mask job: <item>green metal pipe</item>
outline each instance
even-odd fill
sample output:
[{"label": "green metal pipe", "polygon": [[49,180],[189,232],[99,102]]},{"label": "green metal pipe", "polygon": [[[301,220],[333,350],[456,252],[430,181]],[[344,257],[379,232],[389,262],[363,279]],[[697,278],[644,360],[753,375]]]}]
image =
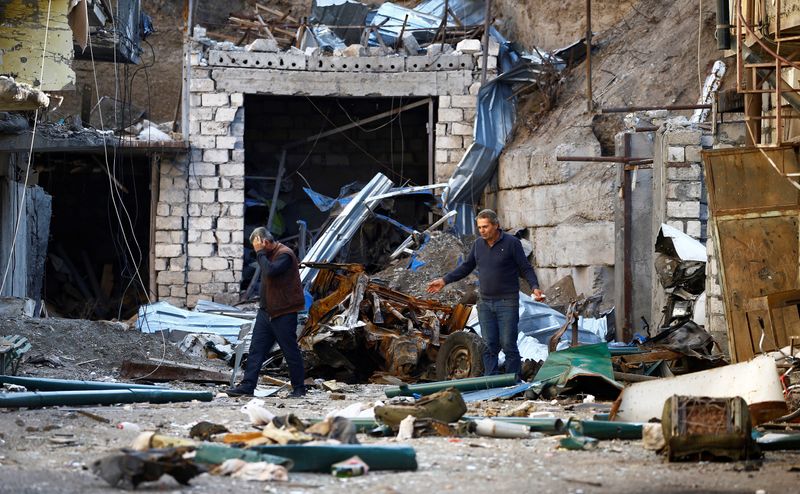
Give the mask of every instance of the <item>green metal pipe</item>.
[{"label": "green metal pipe", "polygon": [[517,417],[488,417],[464,416],[461,420],[476,421],[488,418],[497,422],[517,424],[528,426],[531,432],[538,432],[555,434],[564,433],[564,422],[558,418],[539,418]]},{"label": "green metal pipe", "polygon": [[118,389],[116,390],[92,390],[10,393],[0,394],[0,408],[31,408],[49,406],[102,405],[111,405],[121,403],[134,403],[143,402],[158,403],[181,402],[196,400],[201,401],[211,401],[213,397],[212,392],[206,392],[162,389],[156,390],[130,389]]},{"label": "green metal pipe", "polygon": [[517,380],[515,374],[504,374],[502,375],[488,376],[417,384],[388,387],[385,391],[386,397],[391,398],[398,396],[429,395],[448,388],[455,388],[462,392],[496,388],[510,386],[516,384]]},{"label": "green metal pipe", "polygon": [[753,434],[759,447],[764,451],[793,450],[800,450],[800,434],[797,433],[791,434],[769,433],[762,436],[757,432],[754,431]]},{"label": "green metal pipe", "polygon": [[23,386],[29,390],[47,391],[88,390],[136,389],[168,389],[162,386],[147,385],[143,384],[102,382],[90,381],[54,379],[27,377],[0,375],[0,384],[13,384]]},{"label": "green metal pipe", "polygon": [[572,427],[577,425],[576,430],[584,436],[592,437],[598,439],[642,439],[642,424],[638,423],[617,422],[605,421],[586,420],[584,421],[570,421],[566,427]]},{"label": "green metal pipe", "polygon": [[384,470],[417,470],[417,464],[415,450],[407,446],[388,446],[354,445],[338,444],[340,445],[274,445],[256,446],[250,449],[259,452],[291,459],[294,463],[293,472],[321,472],[330,473],[332,464],[357,456],[366,463],[371,471]]},{"label": "green metal pipe", "polygon": [[220,464],[229,459],[240,459],[249,462],[266,462],[283,466],[292,471],[294,463],[291,459],[246,449],[230,447],[222,444],[208,443],[204,442],[197,446],[194,461],[199,463],[210,464]]}]

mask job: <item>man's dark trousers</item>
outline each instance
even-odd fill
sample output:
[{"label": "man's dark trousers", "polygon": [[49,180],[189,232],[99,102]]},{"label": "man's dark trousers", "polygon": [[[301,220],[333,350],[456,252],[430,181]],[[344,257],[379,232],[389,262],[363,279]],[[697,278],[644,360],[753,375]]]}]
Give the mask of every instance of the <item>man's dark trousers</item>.
[{"label": "man's dark trousers", "polygon": [[292,385],[295,390],[304,388],[304,369],[300,349],[298,345],[296,333],[297,325],[297,313],[295,312],[270,319],[265,309],[259,309],[254,325],[251,343],[247,361],[247,367],[240,387],[249,390],[255,389],[261,368],[269,352],[276,341],[281,349],[289,369],[290,379]]},{"label": "man's dark trousers", "polygon": [[519,315],[519,299],[481,299],[478,304],[478,314],[482,337],[488,345],[483,356],[485,375],[499,374],[498,361],[498,352],[502,349],[505,355],[505,372],[515,374],[519,380],[521,372],[521,357],[517,346]]}]

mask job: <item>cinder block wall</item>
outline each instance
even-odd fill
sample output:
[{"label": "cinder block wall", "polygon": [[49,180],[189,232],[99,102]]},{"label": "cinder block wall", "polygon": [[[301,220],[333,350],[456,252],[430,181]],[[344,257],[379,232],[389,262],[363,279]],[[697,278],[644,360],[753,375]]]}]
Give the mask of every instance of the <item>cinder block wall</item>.
[{"label": "cinder block wall", "polygon": [[[480,75],[479,54],[440,56],[433,62],[427,57],[338,57],[335,64],[321,68],[316,59],[296,54],[209,51],[193,55],[190,90],[190,160],[162,164],[161,200],[156,228],[156,264],[158,295],[176,305],[193,307],[200,298],[231,304],[238,298],[244,250],[244,94],[258,94],[355,97],[362,96],[436,96],[439,100],[435,133],[435,181],[447,181],[471,142]],[[490,56],[489,67],[496,73],[496,57]]]},{"label": "cinder block wall", "polygon": [[[676,228],[707,245],[709,240],[707,195],[701,153],[702,149],[712,147],[713,139],[709,132],[689,124],[684,120],[669,120],[656,132],[653,171],[653,183],[654,189],[652,239],[656,238],[661,224],[665,223]],[[663,323],[663,309],[666,299],[653,266],[652,285],[652,308],[651,325],[655,328],[657,324]],[[706,326],[709,330],[710,311],[707,309]],[[707,300],[707,308],[712,308],[713,302]],[[707,298],[711,295],[707,287]]]}]

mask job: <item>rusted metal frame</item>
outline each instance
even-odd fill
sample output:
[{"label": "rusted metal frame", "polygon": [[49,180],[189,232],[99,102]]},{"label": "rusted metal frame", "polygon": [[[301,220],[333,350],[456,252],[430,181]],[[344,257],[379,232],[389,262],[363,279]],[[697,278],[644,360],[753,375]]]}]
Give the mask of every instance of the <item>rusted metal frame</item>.
[{"label": "rusted metal frame", "polygon": [[390,117],[396,114],[428,104],[430,104],[431,98],[427,98],[411,103],[362,119],[347,124],[336,128],[321,132],[311,136],[291,142],[283,146],[284,150],[293,148],[305,144],[317,141],[319,139],[344,132],[351,129],[379,120]]},{"label": "rusted metal frame", "polygon": [[548,349],[551,353],[556,351],[558,343],[565,332],[571,327],[573,327],[572,346],[577,346],[578,343],[577,338],[577,311],[576,313],[577,302],[574,301],[570,303],[566,312],[566,318],[565,322],[551,337],[548,343]]},{"label": "rusted metal frame", "polygon": [[338,281],[338,286],[334,291],[323,298],[316,300],[309,310],[308,315],[308,319],[304,328],[300,335],[300,339],[304,338],[314,333],[318,329],[319,325],[333,309],[342,303],[352,292],[359,274],[352,274],[349,276],[345,276],[337,274],[333,278]]},{"label": "rusted metal frame", "polygon": [[659,105],[637,106],[602,108],[600,111],[601,114],[612,113],[629,113],[639,111],[661,110],[676,111],[702,109],[712,109],[713,105],[709,104],[678,104],[676,105]]},{"label": "rusted metal frame", "polygon": [[399,49],[399,48],[403,43],[403,39],[407,24],[408,20],[408,14],[406,14],[401,28],[399,36],[396,41],[394,46],[395,50]]},{"label": "rusted metal frame", "polygon": [[555,161],[566,161],[589,162],[623,163],[628,163],[637,162],[641,163],[646,162],[652,162],[652,158],[618,156],[557,156]]},{"label": "rusted metal frame", "polygon": [[152,363],[146,362],[138,362],[127,360],[122,363],[120,370],[120,375],[125,378],[130,379],[145,379],[149,381],[172,381],[205,382],[227,384],[230,378],[229,374],[210,369],[205,369],[192,366],[184,366],[160,361]]},{"label": "rusted metal frame", "polygon": [[592,90],[592,74],[591,45],[592,41],[591,20],[591,0],[586,0],[586,80],[587,112],[592,113],[594,109]]},{"label": "rusted metal frame", "polygon": [[159,201],[160,189],[160,155],[152,155],[150,161],[151,170],[150,193],[150,221],[149,230],[150,234],[149,243],[149,261],[148,272],[149,278],[148,282],[150,295],[153,299],[157,299],[158,295],[156,279],[155,260],[156,260],[155,251],[155,238],[157,211],[157,206]]},{"label": "rusted metal frame", "polygon": [[647,353],[635,354],[612,357],[612,362],[616,364],[623,364],[630,365],[656,362],[662,360],[675,360],[682,357],[682,354],[671,350],[656,350]]},{"label": "rusted metal frame", "polygon": [[[777,145],[781,145],[783,140],[783,122],[781,109],[782,105],[781,100],[782,100],[781,87],[783,84],[783,80],[781,76],[782,66],[780,58],[775,58],[775,72],[776,76],[775,93],[775,105],[776,137],[775,137]],[[779,25],[779,12],[776,15],[776,21]]]},{"label": "rusted metal frame", "polygon": [[441,52],[444,53],[444,48],[446,36],[447,22],[449,6],[449,0],[444,0],[444,4],[442,20],[440,26],[434,39],[434,43],[441,35]]},{"label": "rusted metal frame", "polygon": [[270,206],[269,214],[266,226],[267,231],[270,231],[276,212],[279,193],[282,180],[285,173],[285,165],[287,153],[286,146],[282,150],[280,158],[278,172],[273,191],[272,200]]},{"label": "rusted metal frame", "polygon": [[482,58],[481,86],[486,85],[488,61],[489,31],[489,27],[491,23],[491,0],[486,0],[485,8],[484,31],[482,39],[482,47],[483,51]]},{"label": "rusted metal frame", "polygon": [[[623,289],[624,305],[624,322],[622,330],[622,341],[628,341],[628,337],[632,332],[633,323],[632,308],[632,287],[633,283],[632,268],[632,234],[631,230],[632,222],[632,190],[630,173],[624,165],[622,167],[623,219],[623,281],[624,285]],[[623,133],[623,155],[626,159],[630,152],[631,133]]]}]

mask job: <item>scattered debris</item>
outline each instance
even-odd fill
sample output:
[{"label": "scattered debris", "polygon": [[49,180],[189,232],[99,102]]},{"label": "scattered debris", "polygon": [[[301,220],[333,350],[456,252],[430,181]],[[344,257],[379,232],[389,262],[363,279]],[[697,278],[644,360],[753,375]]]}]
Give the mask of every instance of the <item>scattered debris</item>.
[{"label": "scattered debris", "polygon": [[750,361],[694,373],[633,384],[623,390],[616,406],[616,413],[611,412],[615,420],[634,422],[647,422],[655,418],[660,418],[667,399],[674,395],[717,398],[726,398],[732,396],[741,396],[749,406],[753,424],[759,424],[787,413],[787,407],[781,386],[778,372],[774,359],[769,356],[761,355]]},{"label": "scattered debris", "polygon": [[726,459],[732,461],[739,461],[760,458],[761,452],[751,433],[751,419],[747,403],[741,397],[731,398],[712,398],[679,396],[675,395],[666,400],[662,420],[662,429],[667,457],[671,461],[702,461]]},{"label": "scattered debris", "polygon": [[162,475],[167,474],[183,485],[188,485],[190,480],[205,470],[190,460],[183,459],[186,449],[176,448],[168,449],[155,449],[144,452],[130,451],[123,450],[122,454],[111,455],[96,461],[92,465],[92,471],[114,487],[119,487],[128,489],[133,488],[144,482],[157,481]]}]

